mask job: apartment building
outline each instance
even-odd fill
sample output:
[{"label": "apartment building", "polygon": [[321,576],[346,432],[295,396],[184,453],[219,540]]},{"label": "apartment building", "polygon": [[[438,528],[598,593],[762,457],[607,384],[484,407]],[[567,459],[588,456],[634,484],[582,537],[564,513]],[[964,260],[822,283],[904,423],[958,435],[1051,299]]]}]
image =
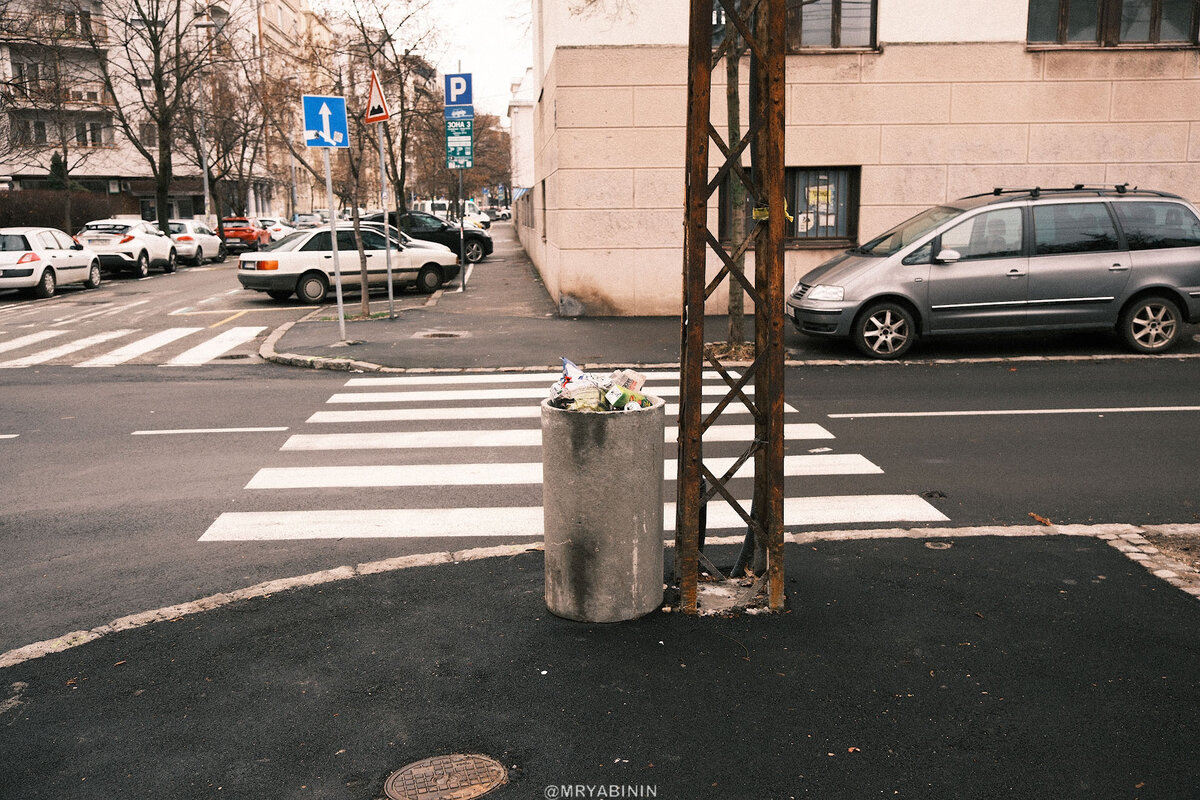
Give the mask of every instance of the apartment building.
[{"label": "apartment building", "polygon": [[[787,105],[785,155],[791,222],[785,260],[788,283],[822,261],[930,205],[1001,186],[1052,186],[1125,183],[1200,198],[1200,70],[1196,4],[1185,0],[808,0],[788,3]],[[675,315],[680,311],[688,0],[606,0],[584,8],[547,0],[534,0],[534,178],[517,231],[564,314]],[[714,72],[712,123],[724,130],[724,69]],[[714,201],[713,224],[725,216]]]}]

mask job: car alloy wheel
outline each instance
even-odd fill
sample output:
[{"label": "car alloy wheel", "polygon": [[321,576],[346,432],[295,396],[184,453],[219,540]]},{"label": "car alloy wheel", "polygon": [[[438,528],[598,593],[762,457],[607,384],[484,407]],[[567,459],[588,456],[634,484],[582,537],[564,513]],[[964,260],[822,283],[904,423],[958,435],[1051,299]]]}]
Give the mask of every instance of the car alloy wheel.
[{"label": "car alloy wheel", "polygon": [[1136,351],[1143,353],[1158,353],[1169,349],[1178,341],[1180,329],[1180,312],[1178,306],[1172,301],[1164,297],[1151,296],[1140,299],[1127,308],[1121,317],[1121,331],[1127,343]]},{"label": "car alloy wheel", "polygon": [[465,256],[467,261],[471,263],[478,263],[484,258],[484,250],[483,245],[478,241],[470,240],[465,243]]},{"label": "car alloy wheel", "polygon": [[894,303],[879,303],[868,308],[856,322],[854,333],[855,344],[862,353],[873,358],[886,359],[898,358],[910,349],[916,337],[915,324],[912,314],[906,308]]},{"label": "car alloy wheel", "polygon": [[102,278],[100,266],[98,262],[93,262],[90,267],[88,279],[84,283],[85,288],[90,289],[98,288],[102,282]]},{"label": "car alloy wheel", "polygon": [[36,297],[43,299],[54,296],[57,286],[56,277],[53,269],[45,268],[40,279],[34,288],[34,293]]},{"label": "car alloy wheel", "polygon": [[149,274],[149,258],[147,253],[143,251],[139,255],[135,265],[134,272],[135,277],[139,279],[147,277]]}]

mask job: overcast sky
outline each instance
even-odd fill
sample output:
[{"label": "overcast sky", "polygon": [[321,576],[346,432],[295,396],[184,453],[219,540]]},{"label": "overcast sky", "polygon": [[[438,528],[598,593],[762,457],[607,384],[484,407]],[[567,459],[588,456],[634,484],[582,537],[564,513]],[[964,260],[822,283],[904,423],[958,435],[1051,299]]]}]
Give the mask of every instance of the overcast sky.
[{"label": "overcast sky", "polygon": [[474,104],[477,112],[497,114],[504,123],[511,92],[509,87],[532,64],[531,23],[531,0],[434,0],[429,6],[439,33],[439,43],[426,55],[442,73],[471,73]]}]

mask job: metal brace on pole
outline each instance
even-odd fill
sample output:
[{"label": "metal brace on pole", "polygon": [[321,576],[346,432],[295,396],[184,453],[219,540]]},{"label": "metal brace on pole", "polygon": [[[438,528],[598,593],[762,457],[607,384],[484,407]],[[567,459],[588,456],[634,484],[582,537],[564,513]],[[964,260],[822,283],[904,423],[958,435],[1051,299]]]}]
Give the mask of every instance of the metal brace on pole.
[{"label": "metal brace on pole", "polygon": [[337,221],[332,206],[333,190],[329,152],[329,148],[322,148],[326,181],[327,197],[330,201],[330,228],[331,246],[335,275],[336,298],[337,302],[340,338],[343,343],[347,341],[343,300],[342,284],[337,237]]}]

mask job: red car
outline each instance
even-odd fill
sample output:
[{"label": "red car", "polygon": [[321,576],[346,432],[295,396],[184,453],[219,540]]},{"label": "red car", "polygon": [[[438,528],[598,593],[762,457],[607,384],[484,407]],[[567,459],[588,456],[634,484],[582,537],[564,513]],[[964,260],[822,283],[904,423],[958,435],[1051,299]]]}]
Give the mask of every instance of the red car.
[{"label": "red car", "polygon": [[270,243],[270,234],[257,218],[245,217],[227,217],[222,219],[225,249],[229,252],[235,254],[247,251],[256,251]]}]

